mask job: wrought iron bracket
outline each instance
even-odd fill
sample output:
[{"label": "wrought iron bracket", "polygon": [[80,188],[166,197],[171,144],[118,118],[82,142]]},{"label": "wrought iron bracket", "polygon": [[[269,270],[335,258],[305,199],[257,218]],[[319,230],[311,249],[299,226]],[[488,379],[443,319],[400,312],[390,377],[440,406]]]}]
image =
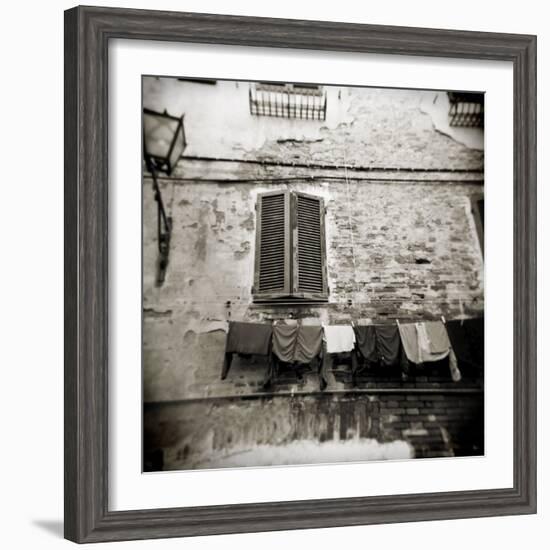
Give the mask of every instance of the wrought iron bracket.
[{"label": "wrought iron bracket", "polygon": [[169,260],[170,245],[172,228],[172,218],[167,216],[160,188],[158,182],[156,170],[152,162],[148,167],[153,179],[153,186],[154,198],[157,203],[157,236],[159,257],[158,257],[157,280],[157,285],[160,286],[164,283]]}]

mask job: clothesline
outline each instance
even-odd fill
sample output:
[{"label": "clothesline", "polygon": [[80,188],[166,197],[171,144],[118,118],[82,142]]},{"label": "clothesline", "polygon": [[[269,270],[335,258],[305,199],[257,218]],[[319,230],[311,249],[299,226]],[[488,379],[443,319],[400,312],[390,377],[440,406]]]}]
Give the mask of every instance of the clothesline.
[{"label": "clothesline", "polygon": [[[388,326],[414,324],[424,322],[438,321],[441,320],[445,325],[449,322],[458,322],[463,323],[467,321],[483,319],[483,316],[471,317],[463,317],[451,319],[447,319],[444,315],[428,318],[423,317],[415,318],[406,317],[406,320],[394,319],[388,319],[383,322],[373,322],[365,323],[354,320],[339,322],[334,322],[329,324],[321,322],[316,323],[311,322],[312,318],[307,318],[307,324],[303,325],[304,319],[300,318],[270,319],[272,320],[253,321],[247,322],[250,324],[265,324],[271,326],[289,324],[289,325],[300,324],[303,326],[356,326]],[[226,320],[227,323],[237,322],[232,320]]]},{"label": "clothesline", "polygon": [[317,360],[319,364],[318,370],[322,389],[326,388],[328,366],[334,354],[351,353],[353,375],[357,372],[357,360],[359,356],[369,363],[376,363],[386,366],[395,366],[401,364],[404,372],[408,372],[408,362],[418,364],[441,361],[448,358],[449,370],[454,381],[461,380],[458,362],[483,365],[479,348],[483,346],[483,318],[446,321],[443,315],[439,320],[415,322],[359,325],[350,323],[337,325],[317,324],[303,324],[299,322],[250,323],[230,321],[227,339],[222,379],[227,376],[233,354],[265,355],[269,358],[267,381],[271,381],[277,366],[277,361],[294,364],[306,364]]}]

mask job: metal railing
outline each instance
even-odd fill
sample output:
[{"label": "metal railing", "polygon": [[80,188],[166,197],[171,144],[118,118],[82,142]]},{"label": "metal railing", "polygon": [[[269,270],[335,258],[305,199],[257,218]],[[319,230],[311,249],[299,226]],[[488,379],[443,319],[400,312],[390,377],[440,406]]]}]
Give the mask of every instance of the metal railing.
[{"label": "metal railing", "polygon": [[258,83],[250,85],[249,96],[250,114],[254,116],[268,116],[309,120],[325,120],[326,116],[327,102],[326,92],[320,86],[310,85],[267,83]]},{"label": "metal railing", "polygon": [[484,127],[484,95],[480,93],[454,92],[448,92],[450,105],[449,110],[449,122],[450,126],[459,127]]}]

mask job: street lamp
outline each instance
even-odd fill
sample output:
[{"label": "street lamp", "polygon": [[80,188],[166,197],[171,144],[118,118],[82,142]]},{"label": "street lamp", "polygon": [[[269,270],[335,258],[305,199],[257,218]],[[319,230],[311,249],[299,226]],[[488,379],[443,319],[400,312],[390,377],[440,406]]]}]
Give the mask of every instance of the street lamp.
[{"label": "street lamp", "polygon": [[163,284],[168,264],[172,224],[172,220],[166,213],[157,177],[158,172],[170,175],[173,171],[186,146],[186,142],[183,121],[183,116],[179,117],[169,115],[165,109],[163,113],[143,108],[143,137],[144,157],[147,169],[152,176],[154,197],[157,204],[157,224],[159,259],[157,279],[158,286]]}]

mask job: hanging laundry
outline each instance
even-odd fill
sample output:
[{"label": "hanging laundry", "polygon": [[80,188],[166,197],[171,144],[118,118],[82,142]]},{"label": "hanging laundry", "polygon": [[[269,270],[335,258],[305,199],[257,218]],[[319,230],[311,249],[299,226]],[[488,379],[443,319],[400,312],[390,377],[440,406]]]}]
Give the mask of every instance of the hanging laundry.
[{"label": "hanging laundry", "polygon": [[[288,321],[284,323],[278,323],[273,326],[273,352],[276,358],[285,363],[293,363],[310,364],[316,357],[321,358],[322,352],[322,325],[305,325],[299,324],[295,321]],[[274,360],[264,383],[264,387],[268,387],[276,376],[278,368],[278,363]],[[320,362],[318,369],[321,385],[324,383],[322,375],[322,362]]]},{"label": "hanging laundry", "polygon": [[401,344],[401,340],[398,325],[364,325],[354,326],[357,348],[364,359],[369,363],[376,363],[388,367],[392,367],[401,364],[404,374],[408,374],[408,361]]},{"label": "hanging laundry", "polygon": [[282,362],[291,363],[294,361],[294,353],[298,332],[298,326],[296,323],[292,324],[284,323],[278,323],[273,326],[273,352]]},{"label": "hanging laundry", "polygon": [[355,333],[351,325],[323,325],[324,335],[324,340],[326,344],[326,350],[328,354],[351,352],[355,346]]},{"label": "hanging laundry", "polygon": [[378,363],[378,355],[376,343],[376,334],[374,325],[360,325],[353,327],[355,333],[357,348],[363,357],[367,362],[374,363]]},{"label": "hanging laundry", "polygon": [[324,351],[319,373],[320,387],[322,391],[327,387],[329,380],[329,373],[332,367],[333,361],[332,354],[345,353],[351,353],[352,369],[352,376],[355,376],[357,369],[357,357],[355,347],[356,342],[354,328],[350,325],[323,325],[323,349]]},{"label": "hanging laundry", "polygon": [[407,324],[398,323],[398,330],[406,357],[411,362],[417,364],[421,362],[418,341],[417,327],[415,323],[405,323]]},{"label": "hanging laundry", "polygon": [[321,353],[322,345],[322,329],[321,325],[300,325],[293,323],[289,324],[278,323],[273,326],[273,352],[281,361],[289,363],[309,363]]},{"label": "hanging laundry", "polygon": [[230,369],[233,353],[270,356],[272,336],[272,328],[271,324],[236,322],[230,321],[229,325],[226,343],[225,356],[222,371],[221,378],[225,379]]},{"label": "hanging laundry", "polygon": [[233,353],[267,355],[270,353],[270,347],[272,336],[272,328],[271,324],[250,323],[242,322],[229,322],[229,326],[226,344],[226,353]]},{"label": "hanging laundry", "polygon": [[400,359],[401,344],[399,332],[397,325],[375,325],[376,343],[376,348],[379,362],[385,366],[394,366],[398,364]]},{"label": "hanging laundry", "polygon": [[446,332],[445,327],[441,321],[427,321],[425,322],[416,323],[418,339],[419,354],[420,362],[430,362],[442,360],[449,355],[450,347],[450,342]]},{"label": "hanging laundry", "polygon": [[305,326],[301,325],[298,330],[297,341],[294,356],[294,361],[301,363],[309,363],[316,357],[318,357],[322,349],[322,327],[319,325],[316,326],[312,325]]},{"label": "hanging laundry", "polygon": [[484,317],[477,318],[464,320],[464,325],[470,346],[473,363],[482,370],[484,366]]},{"label": "hanging laundry", "polygon": [[447,332],[453,349],[459,363],[473,364],[473,360],[472,355],[469,338],[466,332],[466,328],[464,324],[464,320],[452,320],[446,322]]},{"label": "hanging laundry", "polygon": [[442,321],[425,321],[427,322],[417,323],[417,330],[420,356],[421,362],[430,362],[439,361],[449,356],[449,368],[452,380],[456,382],[460,381],[462,377],[458,367],[456,355],[452,348],[447,332],[446,328]]}]

